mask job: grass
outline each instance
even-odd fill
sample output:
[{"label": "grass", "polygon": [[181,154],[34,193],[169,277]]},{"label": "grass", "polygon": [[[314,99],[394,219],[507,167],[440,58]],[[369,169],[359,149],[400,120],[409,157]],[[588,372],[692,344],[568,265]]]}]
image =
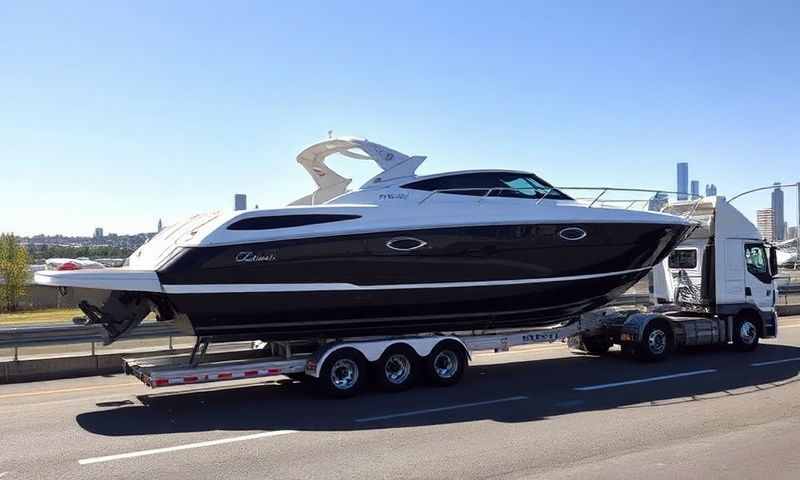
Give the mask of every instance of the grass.
[{"label": "grass", "polygon": [[20,326],[34,324],[71,323],[74,317],[83,316],[82,312],[76,308],[55,308],[29,311],[21,311],[10,313],[0,313],[0,326]]}]

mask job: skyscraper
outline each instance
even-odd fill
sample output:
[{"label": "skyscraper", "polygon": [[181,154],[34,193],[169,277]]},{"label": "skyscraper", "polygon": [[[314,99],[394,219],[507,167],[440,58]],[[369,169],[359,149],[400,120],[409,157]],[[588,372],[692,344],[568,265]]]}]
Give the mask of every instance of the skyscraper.
[{"label": "skyscraper", "polygon": [[99,227],[96,227],[94,231],[94,238],[97,239],[102,239],[104,236],[103,228]]},{"label": "skyscraper", "polygon": [[678,162],[677,165],[677,193],[678,191],[677,200],[686,200],[688,197],[689,187],[688,162]]},{"label": "skyscraper", "polygon": [[695,180],[691,180],[691,189],[692,199],[696,199],[700,196],[699,191],[699,181]]},{"label": "skyscraper", "polygon": [[781,241],[785,239],[785,234],[786,226],[784,218],[784,194],[780,187],[779,188],[780,183],[774,183],[775,187],[771,195],[771,209],[773,213],[773,227],[774,235],[772,240],[777,241]]},{"label": "skyscraper", "polygon": [[244,194],[235,194],[234,201],[235,204],[234,209],[237,211],[242,210],[246,210],[247,208],[246,203],[246,195]]},{"label": "skyscraper", "polygon": [[708,196],[716,196],[717,194],[717,187],[713,184],[707,184],[705,188],[705,195]]},{"label": "skyscraper", "polygon": [[160,232],[162,229],[163,228],[162,221],[160,218],[158,221],[157,228],[157,232]]},{"label": "skyscraper", "polygon": [[757,221],[757,227],[763,239],[770,241],[774,241],[774,226],[773,222],[774,218],[773,210],[770,208],[762,209],[756,211]]}]

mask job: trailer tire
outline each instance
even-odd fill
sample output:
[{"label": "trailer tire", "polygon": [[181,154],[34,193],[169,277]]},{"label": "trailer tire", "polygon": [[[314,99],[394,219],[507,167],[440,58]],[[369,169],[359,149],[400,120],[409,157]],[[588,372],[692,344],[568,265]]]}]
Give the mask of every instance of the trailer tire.
[{"label": "trailer tire", "polygon": [[427,380],[432,384],[438,386],[450,386],[459,382],[467,366],[467,354],[463,346],[457,342],[452,340],[444,340],[437,344],[428,356],[424,360],[424,369]]},{"label": "trailer tire", "polygon": [[342,348],[332,353],[324,362],[319,375],[315,382],[317,389],[322,393],[329,396],[339,398],[346,398],[354,396],[362,390],[366,382],[367,373],[366,368],[366,362],[362,354],[353,348]]},{"label": "trailer tire", "polygon": [[674,340],[671,326],[666,319],[658,318],[651,321],[645,328],[641,339],[639,343],[636,347],[636,356],[640,361],[655,362],[665,360],[670,354],[674,347]]},{"label": "trailer tire", "polygon": [[733,341],[734,349],[741,352],[749,352],[753,351],[757,348],[759,341],[759,322],[752,313],[745,313],[736,317],[734,322]]},{"label": "trailer tire", "polygon": [[415,351],[407,345],[403,344],[395,344],[386,349],[379,359],[373,365],[373,372],[377,385],[383,390],[391,392],[397,392],[409,389],[413,386],[419,373],[419,358]]}]

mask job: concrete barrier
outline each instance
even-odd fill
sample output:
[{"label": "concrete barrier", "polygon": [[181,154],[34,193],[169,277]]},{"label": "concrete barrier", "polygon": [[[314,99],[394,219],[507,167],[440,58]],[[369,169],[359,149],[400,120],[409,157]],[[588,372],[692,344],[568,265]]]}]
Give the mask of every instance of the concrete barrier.
[{"label": "concrete barrier", "polygon": [[0,383],[15,383],[101,375],[119,373],[123,372],[122,357],[143,357],[173,354],[189,353],[192,349],[175,349],[144,352],[112,353],[108,354],[80,356],[68,356],[33,359],[4,362],[0,363]]}]

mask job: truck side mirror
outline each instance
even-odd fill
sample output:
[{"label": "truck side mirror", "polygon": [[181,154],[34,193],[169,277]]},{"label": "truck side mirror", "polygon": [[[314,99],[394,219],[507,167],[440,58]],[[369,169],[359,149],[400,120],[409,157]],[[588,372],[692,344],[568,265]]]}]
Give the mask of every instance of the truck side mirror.
[{"label": "truck side mirror", "polygon": [[777,248],[774,246],[770,246],[769,250],[770,252],[769,258],[770,264],[770,271],[773,277],[777,276],[779,267],[777,257]]}]

